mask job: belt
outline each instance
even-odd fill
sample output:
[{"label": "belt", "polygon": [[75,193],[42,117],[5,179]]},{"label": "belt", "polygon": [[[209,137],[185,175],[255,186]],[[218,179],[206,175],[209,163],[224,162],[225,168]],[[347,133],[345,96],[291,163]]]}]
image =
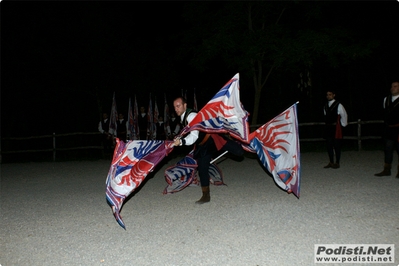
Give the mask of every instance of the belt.
[{"label": "belt", "polygon": [[206,134],[204,138],[199,144],[199,145],[203,145],[209,138],[211,135],[212,134]]}]

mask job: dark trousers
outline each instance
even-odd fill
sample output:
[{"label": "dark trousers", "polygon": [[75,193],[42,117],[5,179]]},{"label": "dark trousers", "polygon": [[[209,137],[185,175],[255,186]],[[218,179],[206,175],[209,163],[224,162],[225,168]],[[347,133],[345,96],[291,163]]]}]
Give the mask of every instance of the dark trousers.
[{"label": "dark trousers", "polygon": [[108,136],[108,135],[104,133],[103,135],[102,133],[102,142],[104,149],[104,153],[112,153],[113,151],[113,140],[112,136]]},{"label": "dark trousers", "polygon": [[334,163],[334,150],[335,152],[335,161],[338,165],[340,162],[342,141],[342,139],[328,138],[327,138],[326,140],[328,156],[331,163]]},{"label": "dark trousers", "polygon": [[392,164],[393,160],[393,155],[395,149],[399,157],[399,142],[391,139],[385,139],[384,154],[384,163],[388,164]]},{"label": "dark trousers", "polygon": [[[210,163],[213,156],[217,150],[214,142],[211,136],[203,145],[197,145],[194,153],[194,157],[197,161],[198,167],[198,172],[200,179],[201,186],[204,187],[209,186],[210,179],[209,170]],[[226,138],[227,141],[221,150],[223,151],[227,151],[237,156],[241,156],[245,153],[242,147],[238,142]]]},{"label": "dark trousers", "polygon": [[144,131],[145,130],[140,130],[139,136],[140,138],[140,140],[146,140],[147,138],[147,131],[146,130]]}]

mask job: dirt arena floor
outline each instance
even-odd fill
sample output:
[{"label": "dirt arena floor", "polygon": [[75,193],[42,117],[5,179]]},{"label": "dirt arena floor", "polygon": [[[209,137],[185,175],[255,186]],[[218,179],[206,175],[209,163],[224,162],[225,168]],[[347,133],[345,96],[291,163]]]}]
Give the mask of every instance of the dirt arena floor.
[{"label": "dirt arena floor", "polygon": [[105,198],[105,182],[110,164],[108,160],[86,161],[1,164],[1,193],[0,262],[1,266],[86,265],[225,265],[239,266],[322,265],[315,262],[315,244],[395,244],[395,257],[392,263],[374,263],[369,265],[399,265],[399,178],[395,178],[397,166],[395,162],[392,177],[375,177],[374,173],[381,172],[383,164],[383,151],[347,151],[342,154],[341,169],[323,169],[327,162],[327,154],[320,152],[301,153],[301,194],[299,199],[278,188],[256,159],[246,157],[241,163],[226,158],[217,163],[223,172],[226,186],[211,187],[211,202],[200,206],[194,203],[201,195],[200,187],[189,187],[175,194],[163,196],[162,191],[167,185],[163,174],[166,167],[175,163],[179,158],[172,159],[150,175],[139,190],[124,205],[121,214],[126,225],[126,230],[122,229],[115,220]]}]

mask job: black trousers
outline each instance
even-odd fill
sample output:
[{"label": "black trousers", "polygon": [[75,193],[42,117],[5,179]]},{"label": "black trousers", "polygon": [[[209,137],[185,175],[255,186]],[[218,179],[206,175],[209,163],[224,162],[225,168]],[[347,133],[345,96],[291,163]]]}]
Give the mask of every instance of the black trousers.
[{"label": "black trousers", "polygon": [[388,164],[392,164],[393,160],[393,154],[395,149],[399,157],[399,142],[395,140],[389,139],[385,139],[384,142],[385,142],[384,149],[384,163]]},{"label": "black trousers", "polygon": [[331,163],[334,163],[334,151],[335,153],[335,161],[338,165],[340,162],[342,141],[342,139],[328,138],[327,138],[326,140],[328,156]]},{"label": "black trousers", "polygon": [[[200,179],[201,186],[204,187],[209,186],[210,179],[209,170],[211,160],[213,156],[217,151],[213,138],[209,136],[209,139],[202,145],[196,145],[194,153],[194,157],[197,161],[198,167],[198,172]],[[226,143],[221,150],[223,151],[227,151],[237,156],[243,156],[244,151],[241,145],[237,142],[233,140],[226,138]]]}]

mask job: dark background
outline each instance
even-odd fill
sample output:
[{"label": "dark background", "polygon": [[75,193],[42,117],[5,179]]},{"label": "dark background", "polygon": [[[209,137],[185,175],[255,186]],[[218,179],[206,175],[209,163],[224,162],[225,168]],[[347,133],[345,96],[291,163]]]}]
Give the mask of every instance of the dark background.
[{"label": "dark background", "polygon": [[[110,113],[113,93],[115,92],[118,111],[127,114],[128,100],[137,97],[138,104],[147,108],[151,94],[152,101],[156,100],[159,110],[163,113],[165,93],[171,110],[174,97],[179,96],[182,90],[187,91],[189,105],[192,105],[194,88],[196,93],[199,107],[203,106],[224,84],[240,70],[231,68],[228,64],[216,60],[203,72],[189,65],[189,59],[176,56],[181,46],[182,33],[189,29],[189,25],[182,18],[185,2],[12,2],[2,1],[1,9],[1,137],[16,137],[69,132],[96,132],[102,111]],[[370,57],[358,60],[346,66],[336,68],[321,64],[312,73],[313,105],[306,105],[306,95],[296,92],[299,81],[299,72],[273,77],[267,91],[263,92],[259,123],[265,123],[299,99],[299,122],[319,122],[323,120],[322,109],[327,89],[337,89],[337,97],[344,105],[348,112],[350,121],[374,119],[381,119],[382,101],[389,91],[391,82],[399,76],[399,56],[398,17],[399,5],[398,1],[337,1],[324,15],[326,24],[340,24],[356,30],[358,36],[380,40],[380,45]],[[252,112],[254,90],[252,80],[240,74],[241,99],[246,109]],[[215,8],[224,3],[216,2]]]}]

